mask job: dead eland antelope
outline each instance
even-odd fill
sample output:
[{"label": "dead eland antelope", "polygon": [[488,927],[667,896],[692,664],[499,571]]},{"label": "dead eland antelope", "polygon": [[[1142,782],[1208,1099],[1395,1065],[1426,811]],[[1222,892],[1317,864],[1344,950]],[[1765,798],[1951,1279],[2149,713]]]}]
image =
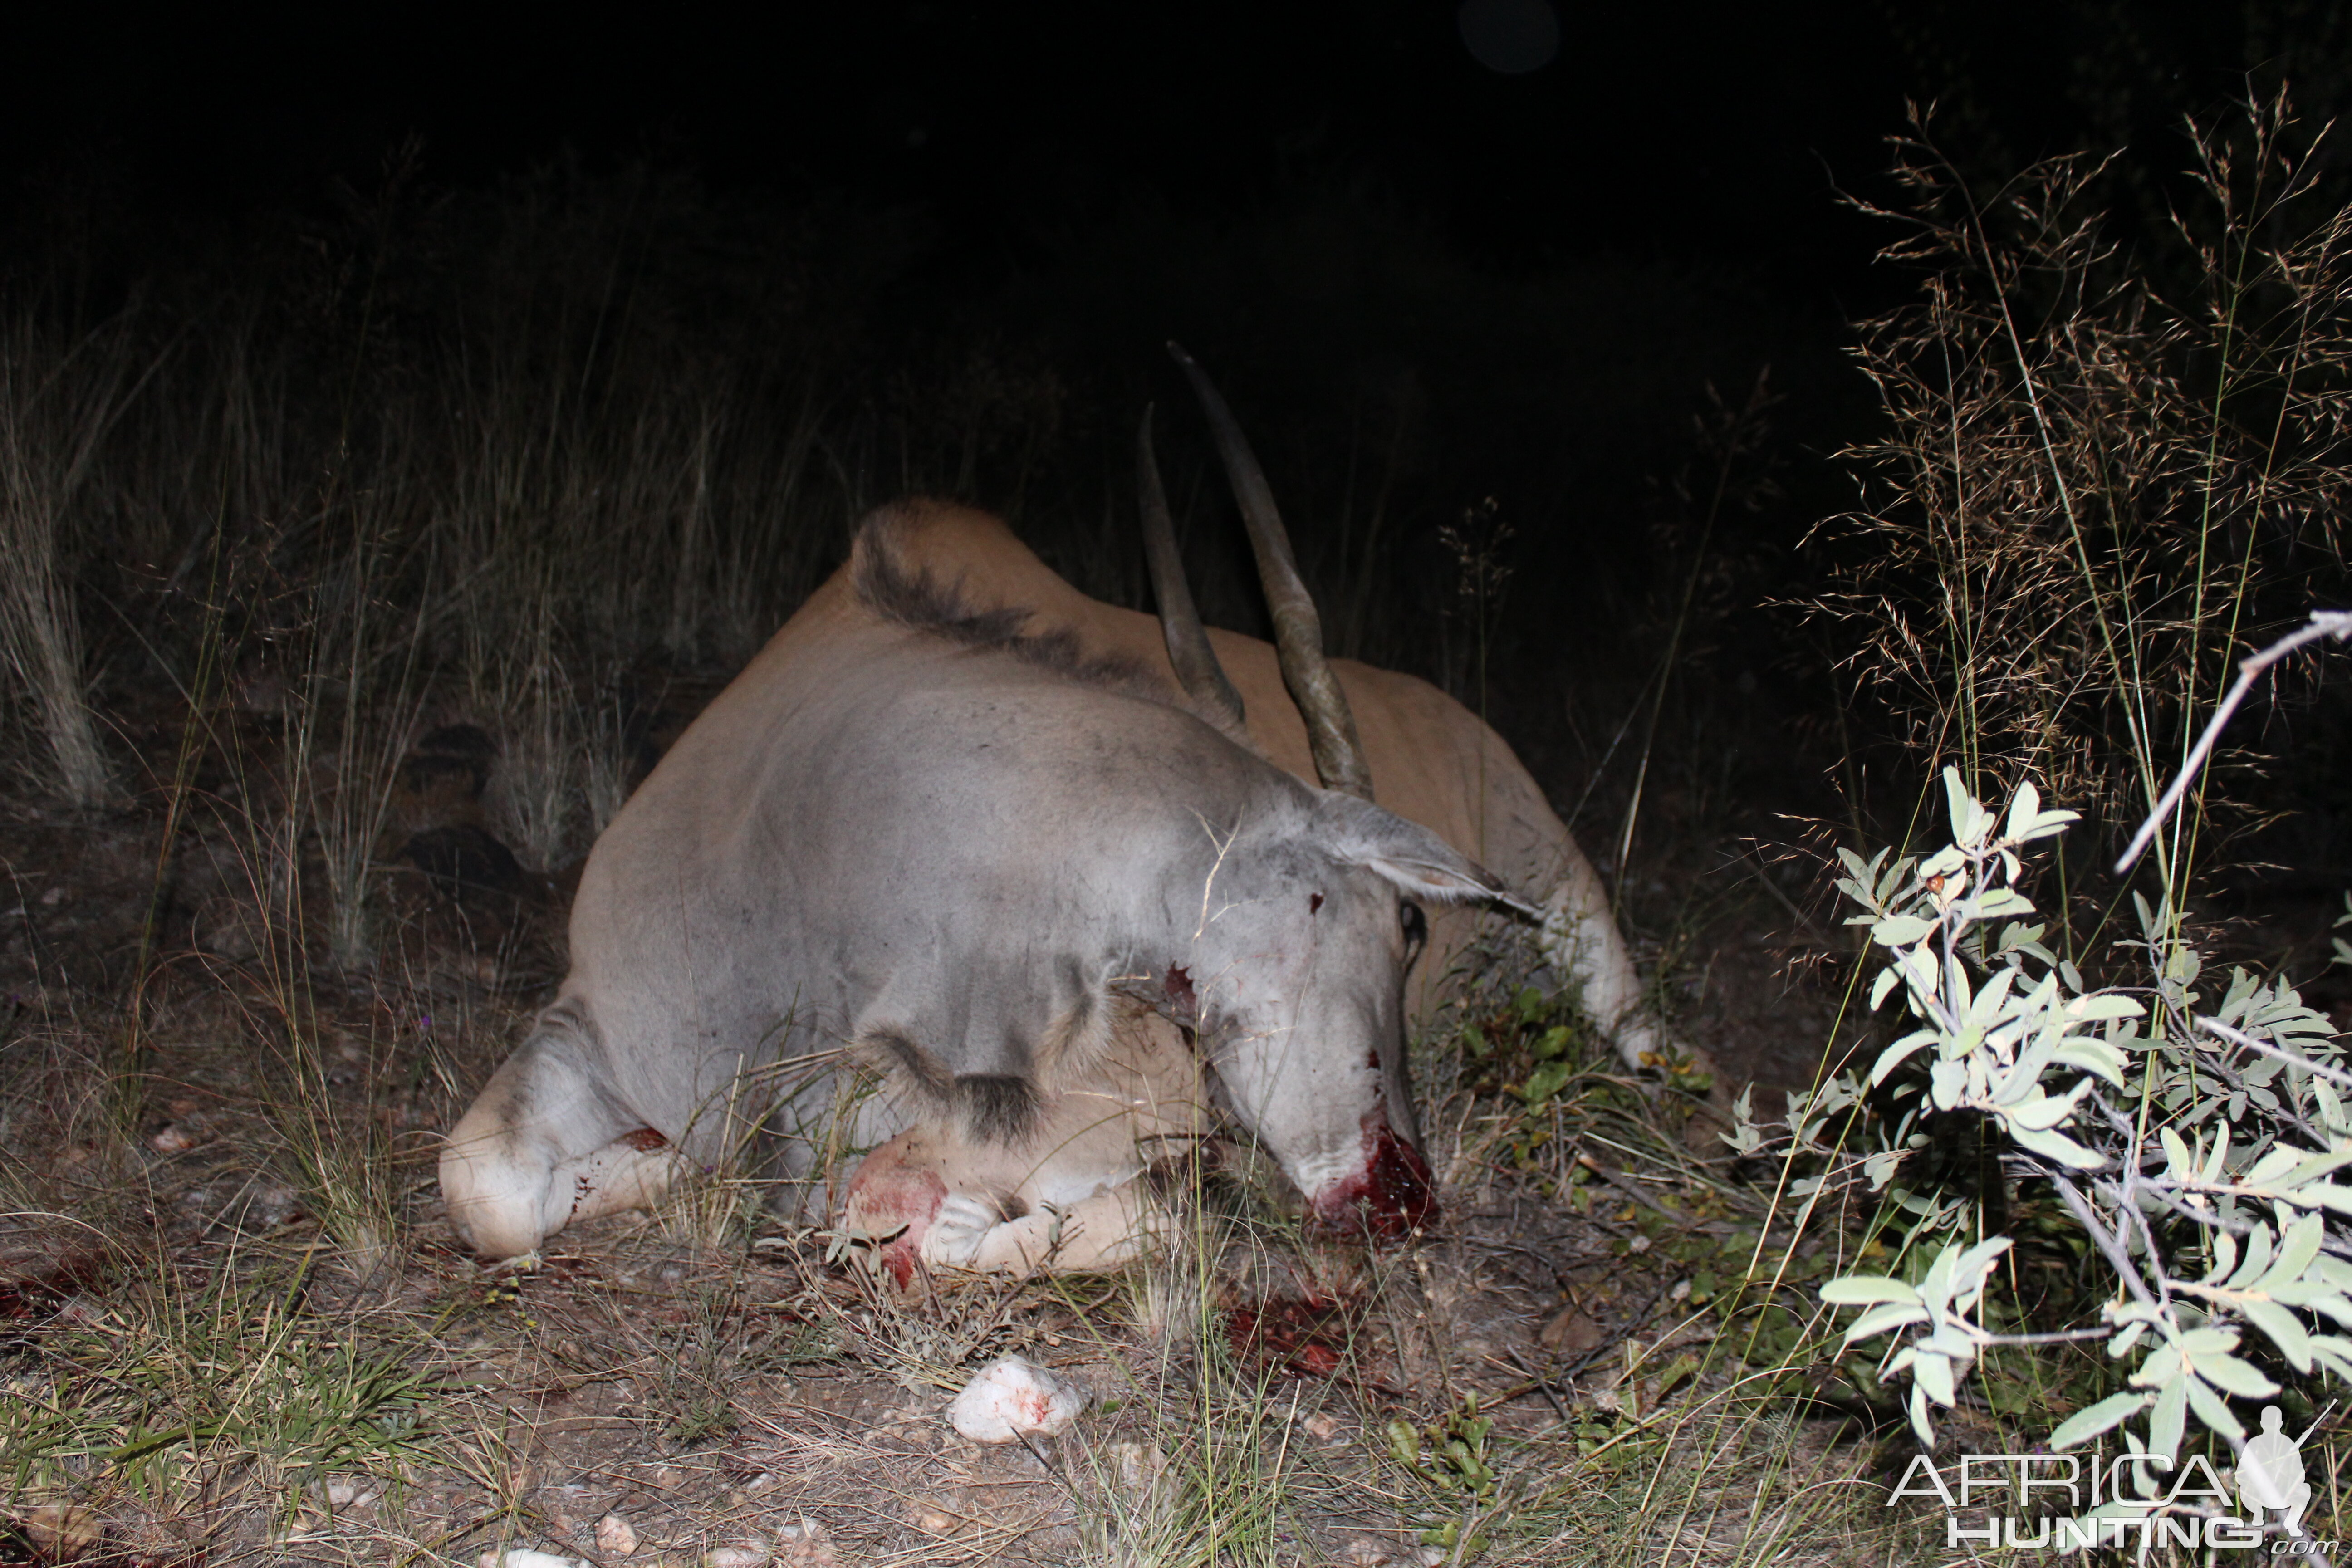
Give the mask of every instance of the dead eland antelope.
[{"label": "dead eland antelope", "polygon": [[[984,1268],[1104,1266],[1130,1256],[1153,1224],[1140,1178],[1155,1150],[1203,1130],[1199,1080],[1335,1228],[1393,1239],[1433,1210],[1404,1063],[1407,1021],[1434,1005],[1438,962],[1408,1001],[1406,978],[1423,945],[1457,948],[1480,905],[1517,910],[1634,1068],[1671,1054],[1591,867],[1507,746],[1478,718],[1423,680],[1322,656],[1319,627],[1262,475],[1229,411],[1200,370],[1177,351],[1208,413],[1265,582],[1278,645],[1202,627],[1184,584],[1146,426],[1139,442],[1145,535],[1160,619],[1093,602],[1062,582],[992,516],[929,501],[899,503],[865,520],[849,559],[690,727],[595,843],[573,903],[568,979],[449,1137],[439,1169],[452,1222],[487,1257],[523,1255],[572,1220],[649,1203],[685,1164],[712,1165],[758,1137],[769,1173],[869,1237],[903,1281],[919,1262]],[[844,1186],[832,1157],[871,1150]]]}]

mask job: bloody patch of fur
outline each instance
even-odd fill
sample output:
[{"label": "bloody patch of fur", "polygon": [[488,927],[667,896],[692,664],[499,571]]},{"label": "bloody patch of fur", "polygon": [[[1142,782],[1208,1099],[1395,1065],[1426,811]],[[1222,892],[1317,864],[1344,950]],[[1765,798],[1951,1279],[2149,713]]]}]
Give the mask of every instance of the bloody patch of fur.
[{"label": "bloody patch of fur", "polygon": [[1383,1110],[1377,1109],[1364,1119],[1365,1162],[1361,1170],[1315,1198],[1314,1206],[1318,1222],[1332,1231],[1381,1242],[1400,1241],[1437,1215],[1438,1208],[1426,1160],[1389,1126]]},{"label": "bloody patch of fur", "polygon": [[1199,1016],[1198,996],[1188,969],[1182,966],[1171,965],[1164,978],[1163,986],[1167,1005],[1172,1019],[1189,1027],[1196,1026]]}]

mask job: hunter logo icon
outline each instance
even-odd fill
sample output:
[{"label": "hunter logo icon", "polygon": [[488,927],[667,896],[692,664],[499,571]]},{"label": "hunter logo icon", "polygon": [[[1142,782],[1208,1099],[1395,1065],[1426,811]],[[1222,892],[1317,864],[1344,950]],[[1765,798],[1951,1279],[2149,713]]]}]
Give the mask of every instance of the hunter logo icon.
[{"label": "hunter logo icon", "polygon": [[2289,1535],[2299,1533],[2301,1517],[2312,1496],[2298,1447],[2312,1430],[2290,1439],[2283,1432],[2283,1415],[2275,1405],[2263,1408],[2261,1434],[2246,1444],[2240,1458],[2237,1484],[2240,1500],[2250,1522],[2261,1523],[2266,1509],[2284,1510],[2284,1524]]}]

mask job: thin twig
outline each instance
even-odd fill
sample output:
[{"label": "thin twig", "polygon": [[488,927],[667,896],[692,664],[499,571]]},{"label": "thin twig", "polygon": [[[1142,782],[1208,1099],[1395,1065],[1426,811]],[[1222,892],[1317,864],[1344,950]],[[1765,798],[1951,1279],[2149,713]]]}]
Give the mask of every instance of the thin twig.
[{"label": "thin twig", "polygon": [[1987,1334],[1978,1340],[1981,1345],[2009,1347],[2070,1342],[2107,1338],[2116,1331],[2111,1328],[2101,1326],[2064,1331],[2016,1334]]},{"label": "thin twig", "polygon": [[2342,642],[2352,637],[2352,611],[2314,610],[2307,625],[2240,663],[2241,673],[2189,754],[2179,777],[2161,797],[2114,868],[2118,876],[2129,870],[2204,766],[2218,735],[2263,671],[2291,651],[2326,636]]},{"label": "thin twig", "polygon": [[1813,938],[1826,947],[1832,945],[1833,940],[1814,917],[1807,912],[1773,881],[1758,843],[1751,841],[1742,847],[1738,853],[1727,858],[1723,864],[1747,866],[1751,859],[1754,863],[1750,873],[1760,886],[1797,920]]},{"label": "thin twig", "polygon": [[2063,1202],[2092,1238],[2126,1288],[2146,1306],[2156,1309],[2159,1305],[2148,1291],[2137,1270],[2113,1233],[2101,1222],[2086,1198],[2070,1180],[2054,1174],[2051,1179]]},{"label": "thin twig", "polygon": [[2352,1088],[2352,1073],[2314,1061],[2299,1054],[2277,1047],[2210,1017],[2200,1017],[2195,1020],[2200,1028],[2224,1040]]},{"label": "thin twig", "polygon": [[[2234,1237],[2244,1237],[2253,1234],[2256,1227],[2253,1222],[2223,1215],[2210,1209],[2199,1209],[2179,1195],[2178,1184],[2150,1181],[2140,1184],[2137,1190],[2175,1215],[2204,1227],[2223,1231]],[[2120,1204],[2121,1193],[2111,1184],[2096,1184],[2100,1195]]]},{"label": "thin twig", "polygon": [[1564,1427],[1572,1425],[1569,1412],[1549,1383],[1532,1372],[1514,1349],[1505,1346],[1505,1353],[1510,1362],[1528,1381],[1527,1386],[1541,1394],[1551,1406]]}]

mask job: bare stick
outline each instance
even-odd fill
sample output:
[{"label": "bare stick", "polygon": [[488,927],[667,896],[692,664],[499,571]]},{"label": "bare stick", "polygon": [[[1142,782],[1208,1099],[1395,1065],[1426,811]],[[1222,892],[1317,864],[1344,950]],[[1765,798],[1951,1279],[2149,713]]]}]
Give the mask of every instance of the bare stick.
[{"label": "bare stick", "polygon": [[2210,1017],[2199,1017],[2195,1021],[2198,1027],[2217,1037],[2348,1087],[2352,1087],[2352,1073],[2311,1059],[2294,1052],[2274,1046]]},{"label": "bare stick", "polygon": [[2241,674],[2192,750],[2179,775],[2139,828],[2114,868],[2120,875],[2130,868],[2177,805],[2207,761],[2219,733],[2263,672],[2283,657],[2305,644],[2326,636],[2342,642],[2352,637],[2352,611],[2314,610],[2306,626],[2240,663]]},{"label": "bare stick", "polygon": [[2099,1218],[2087,1199],[2072,1182],[2062,1176],[2053,1175],[2051,1179],[2063,1202],[2107,1259],[2126,1289],[2144,1305],[2153,1308],[2158,1304],[2148,1291],[2137,1268],[2131,1261],[2118,1239]]}]

